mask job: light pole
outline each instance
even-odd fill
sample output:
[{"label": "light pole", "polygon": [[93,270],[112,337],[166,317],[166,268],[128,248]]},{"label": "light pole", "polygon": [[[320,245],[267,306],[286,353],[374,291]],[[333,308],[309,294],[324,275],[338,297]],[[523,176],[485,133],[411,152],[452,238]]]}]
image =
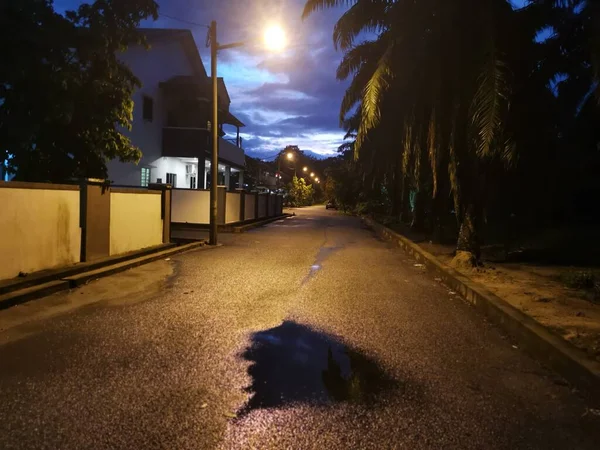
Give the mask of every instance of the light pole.
[{"label": "light pole", "polygon": [[[211,52],[211,71],[212,93],[212,125],[211,129],[212,133],[211,174],[210,205],[210,212],[209,219],[210,223],[209,240],[209,245],[217,245],[218,239],[218,228],[217,224],[218,210],[218,120],[218,90],[217,67],[217,59],[219,50],[234,48],[244,46],[245,42],[237,42],[225,45],[219,45],[217,37],[217,25],[216,21],[212,21],[209,28],[209,37]],[[268,28],[265,34],[265,41],[269,46],[273,50],[281,49],[285,44],[285,37],[282,30],[277,27],[273,26]]]}]

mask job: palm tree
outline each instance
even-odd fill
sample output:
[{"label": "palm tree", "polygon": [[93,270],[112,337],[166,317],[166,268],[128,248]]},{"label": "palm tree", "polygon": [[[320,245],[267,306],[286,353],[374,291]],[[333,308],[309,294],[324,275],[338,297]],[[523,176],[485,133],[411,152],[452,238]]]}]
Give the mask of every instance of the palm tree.
[{"label": "palm tree", "polygon": [[[353,76],[352,84],[342,104],[342,117],[360,100],[361,120],[357,129],[355,150],[359,155],[371,131],[383,124],[385,99],[401,103],[402,114],[397,118],[397,128],[403,129],[402,145],[387,147],[401,152],[405,177],[410,165],[418,180],[424,159],[419,156],[425,152],[430,164],[434,196],[438,194],[438,183],[441,172],[447,170],[460,230],[456,249],[479,257],[479,232],[483,200],[481,187],[484,181],[481,160],[498,156],[507,158],[512,148],[504,127],[508,111],[511,84],[510,71],[505,57],[511,49],[505,31],[511,29],[516,16],[508,0],[460,0],[451,2],[440,0],[307,0],[303,14],[304,18],[317,10],[347,4],[352,5],[334,27],[334,44],[346,52],[337,76]],[[377,39],[365,44],[353,45],[356,39],[363,30],[379,33]]]}]

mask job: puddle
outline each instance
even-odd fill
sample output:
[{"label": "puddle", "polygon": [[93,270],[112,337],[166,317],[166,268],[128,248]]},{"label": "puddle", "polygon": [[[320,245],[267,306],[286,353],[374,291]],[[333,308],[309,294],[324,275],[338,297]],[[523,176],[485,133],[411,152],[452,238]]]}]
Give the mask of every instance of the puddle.
[{"label": "puddle", "polygon": [[248,370],[253,383],[245,390],[253,395],[238,415],[242,416],[256,409],[277,408],[299,403],[322,404],[330,404],[338,402],[351,402],[370,403],[383,391],[395,387],[398,383],[385,374],[376,362],[357,350],[349,347],[334,337],[292,321],[285,321],[280,326],[253,334],[249,346],[241,356],[252,363]]}]

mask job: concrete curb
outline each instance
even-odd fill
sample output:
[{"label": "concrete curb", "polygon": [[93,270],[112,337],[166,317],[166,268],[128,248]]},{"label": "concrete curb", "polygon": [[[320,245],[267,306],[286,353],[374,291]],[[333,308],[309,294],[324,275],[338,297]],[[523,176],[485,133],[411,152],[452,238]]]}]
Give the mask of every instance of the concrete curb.
[{"label": "concrete curb", "polygon": [[521,348],[544,364],[553,369],[574,385],[586,390],[600,402],[600,363],[591,359],[582,351],[548,330],[540,324],[485,288],[441,262],[435,257],[407,238],[376,222],[372,218],[363,217],[363,222],[381,238],[388,241],[401,248],[438,277],[449,287],[459,293],[477,309],[488,317],[490,321],[499,326],[519,342]]},{"label": "concrete curb", "polygon": [[270,218],[257,222],[250,223],[245,225],[237,226],[233,226],[233,233],[242,233],[251,229],[263,226],[272,222],[293,216],[290,214],[282,214],[282,215]]},{"label": "concrete curb", "polygon": [[156,246],[115,256],[103,258],[89,262],[84,262],[69,266],[37,272],[33,273],[26,277],[0,282],[0,296],[6,294],[54,281],[58,279],[88,271],[94,270],[105,266],[122,262],[177,247],[177,243],[170,243]]},{"label": "concrete curb", "polygon": [[[59,279],[13,291],[0,296],[0,310],[53,294],[62,290],[66,290],[80,286],[91,280],[117,273],[179,253],[204,247],[204,242],[194,242],[143,256],[109,265],[96,269],[68,276],[64,276]],[[206,249],[217,248],[215,247],[205,246]]]}]

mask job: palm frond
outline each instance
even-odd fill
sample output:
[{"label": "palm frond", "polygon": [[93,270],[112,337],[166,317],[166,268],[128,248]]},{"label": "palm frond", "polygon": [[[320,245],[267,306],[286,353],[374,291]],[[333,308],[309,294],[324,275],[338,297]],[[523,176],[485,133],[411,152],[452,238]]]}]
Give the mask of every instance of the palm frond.
[{"label": "palm frond", "polygon": [[359,0],[349,9],[344,13],[334,26],[333,39],[335,48],[345,50],[349,49],[358,35],[363,32],[378,33],[385,29],[386,11],[390,2],[387,0]]},{"label": "palm frond", "polygon": [[371,61],[376,61],[382,50],[383,39],[379,38],[378,40],[370,41],[366,41],[352,48],[345,53],[336,71],[336,78],[339,80],[346,80],[351,74],[355,74],[363,65],[367,64]]},{"label": "palm frond", "polygon": [[350,85],[345,92],[341,102],[339,119],[340,121],[340,126],[344,127],[344,122],[348,119],[346,116],[362,99],[366,82],[365,77],[355,76]]},{"label": "palm frond", "polygon": [[362,99],[361,118],[361,122],[358,128],[355,149],[355,158],[357,158],[361,147],[365,140],[368,133],[377,126],[380,120],[380,105],[383,94],[389,86],[389,82],[393,75],[391,66],[394,46],[391,42],[382,56],[378,61],[378,65],[372,76],[365,87]]},{"label": "palm frond", "polygon": [[493,54],[488,58],[478,78],[477,87],[471,105],[470,114],[477,147],[477,152],[480,157],[485,157],[491,155],[494,149],[492,144],[502,129],[505,114],[508,109],[509,87],[507,79],[507,68],[504,62]]},{"label": "palm frond", "polygon": [[303,20],[310,16],[310,15],[316,11],[343,6],[347,6],[352,5],[358,2],[360,0],[307,0],[303,10],[302,17]]},{"label": "palm frond", "polygon": [[438,166],[438,149],[436,145],[437,143],[437,121],[436,112],[433,108],[428,126],[427,141],[428,155],[432,171],[433,189],[433,197],[437,196],[438,178],[437,170]]}]

